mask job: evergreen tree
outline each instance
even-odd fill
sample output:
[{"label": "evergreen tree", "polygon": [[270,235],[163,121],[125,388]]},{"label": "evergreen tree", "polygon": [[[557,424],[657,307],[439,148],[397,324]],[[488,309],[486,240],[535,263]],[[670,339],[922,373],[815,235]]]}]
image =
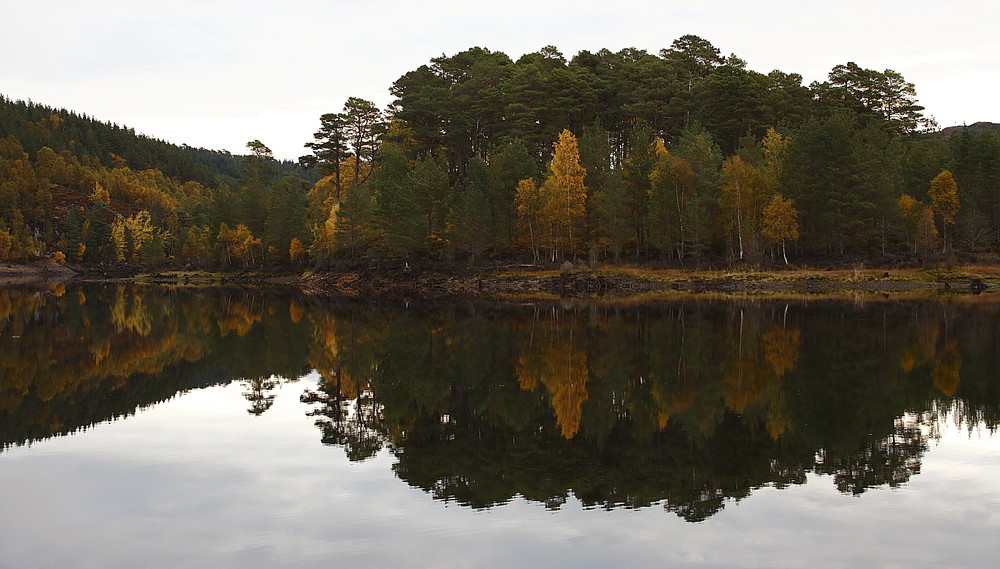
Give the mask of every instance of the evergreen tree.
[{"label": "evergreen tree", "polygon": [[297,238],[301,240],[305,238],[305,230],[304,221],[307,202],[306,193],[302,186],[302,182],[295,174],[286,174],[274,182],[267,192],[266,215],[263,237],[263,242],[269,249],[273,249],[277,252],[272,256],[283,260],[292,239]]},{"label": "evergreen tree", "polygon": [[424,246],[424,218],[413,193],[410,177],[410,167],[400,148],[392,143],[383,146],[374,183],[376,191],[375,195],[372,224],[375,231],[374,241],[369,253],[377,257],[396,258],[411,257]]},{"label": "evergreen tree", "polygon": [[647,239],[647,225],[649,217],[649,198],[652,188],[651,176],[655,162],[655,142],[649,129],[643,122],[632,125],[630,140],[626,155],[621,165],[622,177],[626,187],[626,201],[636,252],[640,254],[644,253]]},{"label": "evergreen tree", "polygon": [[[327,229],[328,235],[335,235],[336,249],[344,252],[347,256],[356,258],[364,256],[372,245],[374,224],[373,213],[373,193],[370,185],[363,185],[350,190],[336,207],[327,223],[333,226],[333,231]],[[314,242],[313,250],[318,241]]]},{"label": "evergreen tree", "polygon": [[802,222],[802,243],[812,252],[840,253],[865,251],[878,242],[880,232],[873,189],[866,177],[859,161],[861,154],[853,115],[840,113],[828,118],[811,120],[794,134],[789,147],[786,168],[786,186],[792,199],[799,205]]},{"label": "evergreen tree", "polygon": [[[683,228],[680,245],[685,254],[689,253],[696,258],[702,258],[711,250],[718,207],[718,189],[722,154],[709,133],[697,125],[685,129],[677,143],[674,154],[683,161],[676,164],[677,176],[682,180],[686,180],[690,169],[690,187],[684,183],[678,188],[682,193],[679,201],[680,223]],[[690,188],[690,195],[684,191]]]},{"label": "evergreen tree", "polygon": [[491,218],[491,238],[501,249],[513,245],[516,233],[517,215],[515,203],[515,195],[519,182],[524,179],[533,179],[541,176],[542,168],[539,158],[532,155],[521,141],[515,140],[504,144],[491,155],[487,168],[488,186],[485,191]]},{"label": "evergreen tree", "polygon": [[313,151],[312,155],[300,157],[300,163],[308,167],[318,166],[322,176],[332,176],[334,200],[339,201],[343,186],[341,171],[341,164],[348,156],[350,149],[346,131],[346,117],[341,113],[327,113],[320,117],[321,128],[314,134],[314,141],[304,145]]},{"label": "evergreen tree", "polygon": [[426,242],[430,244],[443,239],[445,221],[447,216],[450,188],[447,171],[443,163],[431,155],[425,155],[418,158],[408,176],[407,184],[425,220],[425,226],[424,233]]},{"label": "evergreen tree", "polygon": [[472,255],[473,260],[477,258],[489,247],[492,231],[490,209],[486,194],[489,184],[487,167],[484,161],[478,158],[474,158],[469,161],[466,178],[458,184],[452,197],[448,216],[447,233],[451,248],[455,253]]}]

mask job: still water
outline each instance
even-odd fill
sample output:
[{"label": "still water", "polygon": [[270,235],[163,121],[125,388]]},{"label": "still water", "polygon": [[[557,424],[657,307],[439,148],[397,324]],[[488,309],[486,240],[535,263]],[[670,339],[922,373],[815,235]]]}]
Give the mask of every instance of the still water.
[{"label": "still water", "polygon": [[671,301],[612,306],[584,302],[438,306],[340,302],[256,291],[185,292],[155,288],[61,287],[0,291],[0,568],[262,567],[996,567],[1000,541],[1000,302],[979,297],[893,303],[882,301]]}]

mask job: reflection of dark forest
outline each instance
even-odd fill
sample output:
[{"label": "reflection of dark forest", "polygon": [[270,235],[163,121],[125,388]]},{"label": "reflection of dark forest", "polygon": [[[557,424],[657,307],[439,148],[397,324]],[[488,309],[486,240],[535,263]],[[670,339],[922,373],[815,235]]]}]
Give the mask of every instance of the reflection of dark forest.
[{"label": "reflection of dark forest", "polygon": [[250,412],[267,405],[268,392],[255,391],[253,386],[276,386],[271,376],[295,378],[308,371],[306,360],[308,331],[289,317],[289,299],[271,299],[259,294],[225,291],[208,294],[182,294],[164,289],[131,288],[122,286],[68,288],[58,284],[48,291],[0,289],[0,444],[4,447],[76,431],[95,423],[130,415],[136,410],[173,397],[178,392],[239,380],[247,385]]},{"label": "reflection of dark forest", "polygon": [[364,460],[386,447],[396,456],[395,472],[402,480],[439,498],[482,509],[503,503],[518,495],[556,508],[572,494],[589,507],[642,507],[657,503],[691,521],[703,520],[758,487],[803,483],[809,473],[829,474],[840,491],[858,494],[871,487],[903,484],[916,472],[938,426],[951,411],[965,424],[1000,424],[1000,382],[997,377],[999,307],[959,303],[710,302],[676,301],[638,306],[561,305],[414,307],[325,304],[300,298],[245,292],[186,294],[119,287],[59,289],[38,292],[0,290],[0,431],[3,445],[26,443],[125,415],[193,388],[239,380],[251,414],[266,413],[278,384],[314,369],[322,375],[318,388],[302,397],[326,444],[342,447],[351,460]]}]

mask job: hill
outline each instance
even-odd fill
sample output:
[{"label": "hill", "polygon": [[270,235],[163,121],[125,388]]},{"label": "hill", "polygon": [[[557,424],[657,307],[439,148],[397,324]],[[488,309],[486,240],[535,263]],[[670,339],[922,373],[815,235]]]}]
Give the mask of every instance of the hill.
[{"label": "hill", "polygon": [[[122,161],[134,170],[159,170],[165,177],[176,179],[182,183],[192,181],[213,187],[223,183],[231,185],[244,175],[244,157],[226,152],[175,144],[136,133],[134,129],[114,123],[101,122],[86,115],[62,108],[56,108],[28,101],[12,100],[0,94],[0,138],[14,136],[30,156],[35,156],[38,150],[44,147],[50,148],[57,154],[67,151],[79,158],[88,157],[107,167],[114,167]],[[276,163],[280,172],[293,172],[308,179],[313,178],[294,162],[283,161]]]},{"label": "hill", "polygon": [[969,125],[953,126],[942,129],[938,134],[945,139],[949,139],[953,136],[961,133],[967,131],[972,134],[980,134],[986,132],[1000,133],[1000,123],[986,122],[981,121]]}]

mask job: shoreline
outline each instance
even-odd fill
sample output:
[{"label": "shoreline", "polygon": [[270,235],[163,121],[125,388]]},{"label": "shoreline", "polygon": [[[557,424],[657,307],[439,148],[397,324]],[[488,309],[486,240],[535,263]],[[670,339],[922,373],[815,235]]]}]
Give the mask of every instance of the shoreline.
[{"label": "shoreline", "polygon": [[10,286],[40,284],[52,284],[70,281],[76,277],[78,273],[70,268],[64,266],[48,264],[37,264],[21,265],[0,263],[0,286]]},{"label": "shoreline", "polygon": [[1000,294],[1000,266],[986,265],[957,266],[950,269],[787,269],[770,271],[654,269],[632,266],[556,270],[522,265],[488,268],[444,267],[418,268],[402,267],[307,271],[273,270],[216,271],[212,270],[165,270],[143,273],[140,268],[121,266],[72,267],[39,264],[29,265],[0,265],[0,286],[39,285],[74,282],[101,283],[128,282],[202,288],[224,286],[254,287],[265,286],[295,289],[305,294],[325,297],[436,300],[442,299],[567,298],[604,297],[608,299],[680,294],[717,294],[725,296],[759,295],[763,296],[802,295],[817,297],[845,293],[896,295],[905,293]]}]

